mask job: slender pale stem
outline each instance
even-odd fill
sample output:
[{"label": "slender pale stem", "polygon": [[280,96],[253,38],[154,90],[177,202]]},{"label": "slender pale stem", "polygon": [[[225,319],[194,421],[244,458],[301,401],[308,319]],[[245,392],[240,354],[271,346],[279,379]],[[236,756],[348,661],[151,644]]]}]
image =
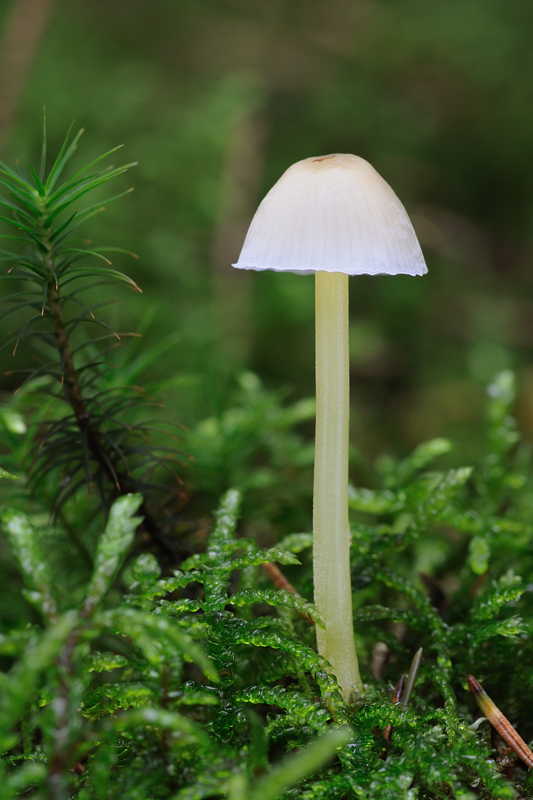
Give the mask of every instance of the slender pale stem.
[{"label": "slender pale stem", "polygon": [[349,553],[350,539],[348,515],[349,383],[348,275],[318,271],[316,275],[316,398],[317,402],[314,491],[314,544],[313,549],[314,595],[315,603],[326,624],[326,631],[317,626],[318,651],[331,663],[345,700],[354,692],[359,696],[363,691],[354,643]]}]

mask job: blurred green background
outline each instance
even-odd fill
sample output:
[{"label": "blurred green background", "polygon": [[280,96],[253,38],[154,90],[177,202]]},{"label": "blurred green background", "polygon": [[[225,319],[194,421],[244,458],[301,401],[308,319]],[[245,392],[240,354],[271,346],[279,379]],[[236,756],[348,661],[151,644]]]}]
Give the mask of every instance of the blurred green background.
[{"label": "blurred green background", "polygon": [[[119,330],[142,330],[149,345],[175,333],[177,338],[151,368],[151,379],[177,374],[184,380],[165,397],[173,417],[188,425],[225,407],[237,374],[245,368],[257,372],[268,388],[285,387],[293,400],[314,393],[313,277],[231,270],[256,205],[286,167],[298,159],[333,152],[353,152],[370,161],[395,190],[411,215],[429,265],[427,277],[359,277],[351,279],[352,440],[370,458],[386,451],[400,455],[425,438],[447,435],[457,442],[454,461],[476,456],[487,381],[501,368],[516,368],[520,380],[519,421],[527,435],[533,436],[533,48],[533,4],[520,0],[221,0],[2,0],[0,7],[0,137],[4,161],[39,159],[42,109],[46,105],[50,153],[56,151],[72,119],[85,130],[77,165],[122,142],[126,147],[112,158],[140,162],[114,191],[135,185],[136,191],[90,222],[85,233],[98,243],[129,247],[139,255],[139,261],[114,261],[143,287],[143,296],[120,289],[107,317]],[[14,368],[12,357],[2,352],[0,373]],[[2,340],[17,321],[10,318],[0,323]],[[16,355],[18,368],[33,356],[29,348]],[[1,377],[3,391],[14,389],[16,377]]]}]

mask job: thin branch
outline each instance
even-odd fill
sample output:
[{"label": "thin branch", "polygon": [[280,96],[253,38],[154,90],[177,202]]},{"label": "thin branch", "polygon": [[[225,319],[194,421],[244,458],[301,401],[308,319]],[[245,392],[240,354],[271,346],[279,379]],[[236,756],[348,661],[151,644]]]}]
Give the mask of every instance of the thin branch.
[{"label": "thin branch", "polygon": [[14,0],[6,22],[0,48],[0,151],[4,148],[17,112],[19,101],[39,45],[51,16],[55,0]]},{"label": "thin branch", "polygon": [[468,683],[470,690],[483,714],[487,717],[493,726],[512,749],[517,754],[527,767],[533,767],[533,753],[509,721],[491,699],[476,678],[469,674],[468,679]]},{"label": "thin branch", "polygon": [[[292,594],[299,595],[297,591],[288,580],[280,569],[274,563],[268,562],[264,562],[261,566],[277,589],[284,590]],[[314,620],[306,614],[300,614],[304,619],[312,625],[315,625]]]}]

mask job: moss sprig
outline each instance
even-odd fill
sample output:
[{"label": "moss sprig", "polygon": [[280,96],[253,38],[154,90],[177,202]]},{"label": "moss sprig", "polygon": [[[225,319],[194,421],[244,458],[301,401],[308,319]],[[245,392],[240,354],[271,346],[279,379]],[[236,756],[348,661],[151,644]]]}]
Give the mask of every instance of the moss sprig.
[{"label": "moss sprig", "polygon": [[[110,379],[108,355],[127,335],[116,333],[100,315],[100,309],[109,301],[93,302],[90,298],[97,287],[125,286],[141,292],[134,280],[112,265],[110,255],[135,256],[121,247],[87,245],[87,240],[80,238],[80,227],[111,203],[131,192],[132,188],[82,207],[79,202],[133,168],[136,162],[100,168],[120,147],[113,148],[64,179],[63,174],[77,149],[83,129],[72,138],[72,125],[49,171],[46,167],[46,128],[39,172],[30,164],[29,174],[0,162],[0,184],[9,194],[0,203],[10,214],[0,217],[13,231],[0,236],[19,251],[2,249],[0,259],[10,265],[2,280],[12,283],[17,290],[3,297],[4,315],[26,316],[18,332],[3,345],[15,354],[20,343],[28,338],[39,344],[39,351],[50,358],[35,368],[17,371],[24,377],[21,386],[40,392],[43,399],[41,413],[36,413],[29,436],[39,436],[39,448],[31,448],[30,481],[34,494],[53,481],[55,487],[51,508],[54,517],[85,486],[95,490],[105,511],[118,495],[140,491],[143,495],[143,527],[164,556],[175,558],[179,549],[168,534],[169,522],[152,510],[151,497],[160,507],[162,494],[173,500],[183,491],[174,466],[178,449],[168,445],[169,428],[159,431],[146,412],[150,407],[149,395],[127,382],[123,386]],[[61,414],[58,404],[44,400],[50,394],[67,404]],[[99,331],[96,336],[90,333],[92,327]]]}]

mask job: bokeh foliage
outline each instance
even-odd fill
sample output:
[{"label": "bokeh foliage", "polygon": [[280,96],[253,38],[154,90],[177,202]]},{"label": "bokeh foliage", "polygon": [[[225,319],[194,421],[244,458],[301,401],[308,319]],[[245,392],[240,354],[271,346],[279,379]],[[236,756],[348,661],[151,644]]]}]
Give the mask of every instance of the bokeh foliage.
[{"label": "bokeh foliage", "polygon": [[155,309],[146,337],[156,340],[178,330],[180,341],[152,367],[156,374],[189,374],[190,383],[171,396],[187,424],[221,408],[225,401],[228,373],[244,367],[259,373],[271,388],[288,385],[301,397],[313,393],[313,278],[272,275],[231,276],[227,265],[236,257],[246,224],[262,195],[292,161],[323,152],[352,151],[370,160],[392,185],[412,215],[431,269],[425,279],[375,277],[352,280],[353,432],[366,452],[405,452],[420,441],[444,434],[456,439],[468,460],[481,444],[479,421],[485,384],[496,369],[519,369],[519,419],[528,433],[533,430],[531,354],[531,223],[533,204],[530,144],[533,134],[531,109],[530,6],[522,0],[435,3],[379,0],[277,0],[267,6],[257,0],[174,2],[57,0],[29,77],[5,154],[26,160],[40,148],[35,120],[46,104],[52,145],[57,146],[70,119],[90,129],[94,155],[127,141],[126,159],[139,161],[132,198],[96,224],[94,237],[108,241],[110,232],[141,256],[131,275],[144,289],[145,299],[116,306],[114,327],[134,331],[147,308]]}]

